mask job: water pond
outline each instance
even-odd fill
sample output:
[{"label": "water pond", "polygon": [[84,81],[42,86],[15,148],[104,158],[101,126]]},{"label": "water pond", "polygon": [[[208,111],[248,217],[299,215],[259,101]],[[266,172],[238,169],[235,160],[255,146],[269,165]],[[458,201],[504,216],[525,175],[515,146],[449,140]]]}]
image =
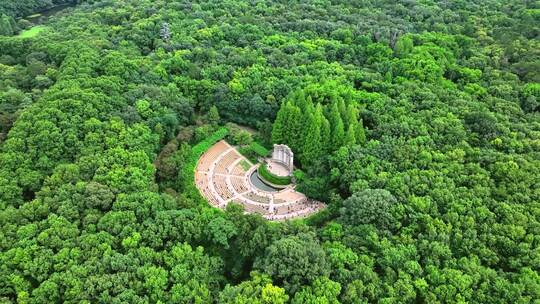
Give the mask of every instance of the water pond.
[{"label": "water pond", "polygon": [[250,176],[250,180],[253,185],[259,189],[263,191],[272,192],[276,192],[281,190],[283,189],[276,188],[269,185],[264,182],[260,177],[257,171],[258,170],[254,170]]},{"label": "water pond", "polygon": [[70,7],[73,7],[77,5],[74,1],[73,3],[69,3],[52,7],[36,13],[25,17],[23,18],[27,20],[31,23],[36,25],[45,22],[51,16],[53,16],[62,11]]}]

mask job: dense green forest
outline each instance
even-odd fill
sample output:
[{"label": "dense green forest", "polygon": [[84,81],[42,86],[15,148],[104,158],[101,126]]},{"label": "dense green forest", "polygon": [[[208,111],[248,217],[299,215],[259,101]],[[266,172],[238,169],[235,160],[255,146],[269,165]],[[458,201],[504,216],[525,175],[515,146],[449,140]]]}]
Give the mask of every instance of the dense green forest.
[{"label": "dense green forest", "polygon": [[[406,0],[205,0],[95,0],[83,1],[1,0],[0,5],[0,285],[0,303],[540,303],[540,2],[532,0],[424,1]],[[241,206],[230,204],[225,212],[209,206],[193,185],[194,162],[209,145],[227,134],[229,142],[250,143],[250,135],[233,124],[254,130],[256,141],[270,148],[272,143],[288,143],[296,154],[298,188],[309,196],[326,202],[329,207],[310,218],[279,223],[266,221],[257,215],[245,215]],[[31,38],[18,35],[20,29],[32,27],[24,17],[59,4],[76,3],[68,12],[49,18]]]},{"label": "dense green forest", "polygon": [[23,17],[29,15],[58,6],[67,5],[85,2],[85,0],[6,0],[1,2],[0,3],[0,12],[8,16],[15,17]]}]

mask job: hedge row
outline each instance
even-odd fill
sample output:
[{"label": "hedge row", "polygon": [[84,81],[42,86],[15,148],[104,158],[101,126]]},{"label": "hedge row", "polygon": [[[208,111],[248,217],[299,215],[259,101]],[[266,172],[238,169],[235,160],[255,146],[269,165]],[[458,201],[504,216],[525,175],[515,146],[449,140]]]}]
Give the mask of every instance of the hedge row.
[{"label": "hedge row", "polygon": [[192,147],[190,156],[186,164],[183,169],[184,182],[185,186],[184,190],[189,196],[200,199],[205,200],[201,195],[196,186],[194,180],[195,176],[195,169],[199,159],[202,155],[204,153],[217,142],[225,137],[230,131],[226,128],[222,127],[216,131],[211,135],[199,143]]},{"label": "hedge row", "polygon": [[269,171],[268,170],[265,164],[261,164],[258,169],[258,172],[261,177],[265,180],[272,184],[279,185],[287,185],[291,183],[291,178],[290,176],[284,177],[275,175]]},{"label": "hedge row", "polygon": [[251,143],[251,144],[247,146],[243,146],[238,149],[239,152],[253,163],[254,163],[258,162],[258,158],[261,157],[265,158],[264,157],[268,156],[269,152],[270,151],[258,143],[254,142]]},{"label": "hedge row", "polygon": [[270,152],[268,152],[270,151],[260,144],[256,142],[252,142],[249,146],[250,149],[254,152],[261,157],[267,157]]}]

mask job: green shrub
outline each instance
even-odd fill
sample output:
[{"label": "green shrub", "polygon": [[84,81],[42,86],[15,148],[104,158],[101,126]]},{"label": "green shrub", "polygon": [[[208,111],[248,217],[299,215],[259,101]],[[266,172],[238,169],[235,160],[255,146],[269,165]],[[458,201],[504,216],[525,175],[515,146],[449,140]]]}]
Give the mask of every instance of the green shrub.
[{"label": "green shrub", "polygon": [[204,201],[198,190],[195,185],[194,180],[195,169],[198,161],[202,154],[208,150],[212,146],[217,142],[225,137],[229,132],[227,128],[220,128],[205,139],[192,147],[190,155],[187,162],[182,171],[184,183],[184,192],[190,197],[197,198]]},{"label": "green shrub", "polygon": [[268,156],[269,152],[270,151],[263,146],[256,142],[252,142],[250,145],[241,147],[238,150],[241,154],[250,160],[251,162],[255,163],[258,161],[258,157],[264,157]]},{"label": "green shrub", "polygon": [[289,176],[284,177],[275,175],[268,170],[266,166],[267,165],[261,164],[263,165],[259,166],[258,171],[259,175],[265,180],[272,184],[279,185],[287,185],[291,183],[291,177]]},{"label": "green shrub", "polygon": [[229,129],[229,134],[227,137],[227,141],[232,144],[235,145],[245,146],[250,144],[253,142],[253,138],[251,133],[247,131],[240,128],[237,124],[232,123],[228,123],[224,126]]},{"label": "green shrub", "polygon": [[246,147],[242,147],[238,148],[239,153],[241,154],[253,163],[257,163],[258,162],[257,158],[257,154],[247,146]]},{"label": "green shrub", "polygon": [[256,142],[252,142],[249,146],[249,148],[259,156],[261,157],[265,157],[269,155],[270,151],[260,144]]},{"label": "green shrub", "polygon": [[211,137],[215,129],[214,128],[214,127],[208,124],[206,124],[196,128],[194,132],[195,140],[195,142],[202,142]]},{"label": "green shrub", "polygon": [[243,130],[241,130],[232,136],[232,137],[234,144],[243,145],[251,144],[253,141],[252,135],[248,132]]}]

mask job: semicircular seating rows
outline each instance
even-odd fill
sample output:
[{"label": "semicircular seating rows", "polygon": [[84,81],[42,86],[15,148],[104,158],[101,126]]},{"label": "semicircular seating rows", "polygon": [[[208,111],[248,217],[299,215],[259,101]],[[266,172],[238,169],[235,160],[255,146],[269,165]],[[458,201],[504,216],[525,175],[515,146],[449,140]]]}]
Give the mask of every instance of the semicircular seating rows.
[{"label": "semicircular seating rows", "polygon": [[228,203],[234,202],[243,205],[246,213],[259,213],[265,218],[271,220],[282,220],[307,216],[325,207],[323,203],[309,199],[303,194],[294,190],[292,186],[278,192],[268,192],[257,189],[249,182],[249,176],[255,167],[233,147],[223,140],[213,146],[201,156],[196,167],[195,178],[196,186],[211,205],[224,209]]}]

